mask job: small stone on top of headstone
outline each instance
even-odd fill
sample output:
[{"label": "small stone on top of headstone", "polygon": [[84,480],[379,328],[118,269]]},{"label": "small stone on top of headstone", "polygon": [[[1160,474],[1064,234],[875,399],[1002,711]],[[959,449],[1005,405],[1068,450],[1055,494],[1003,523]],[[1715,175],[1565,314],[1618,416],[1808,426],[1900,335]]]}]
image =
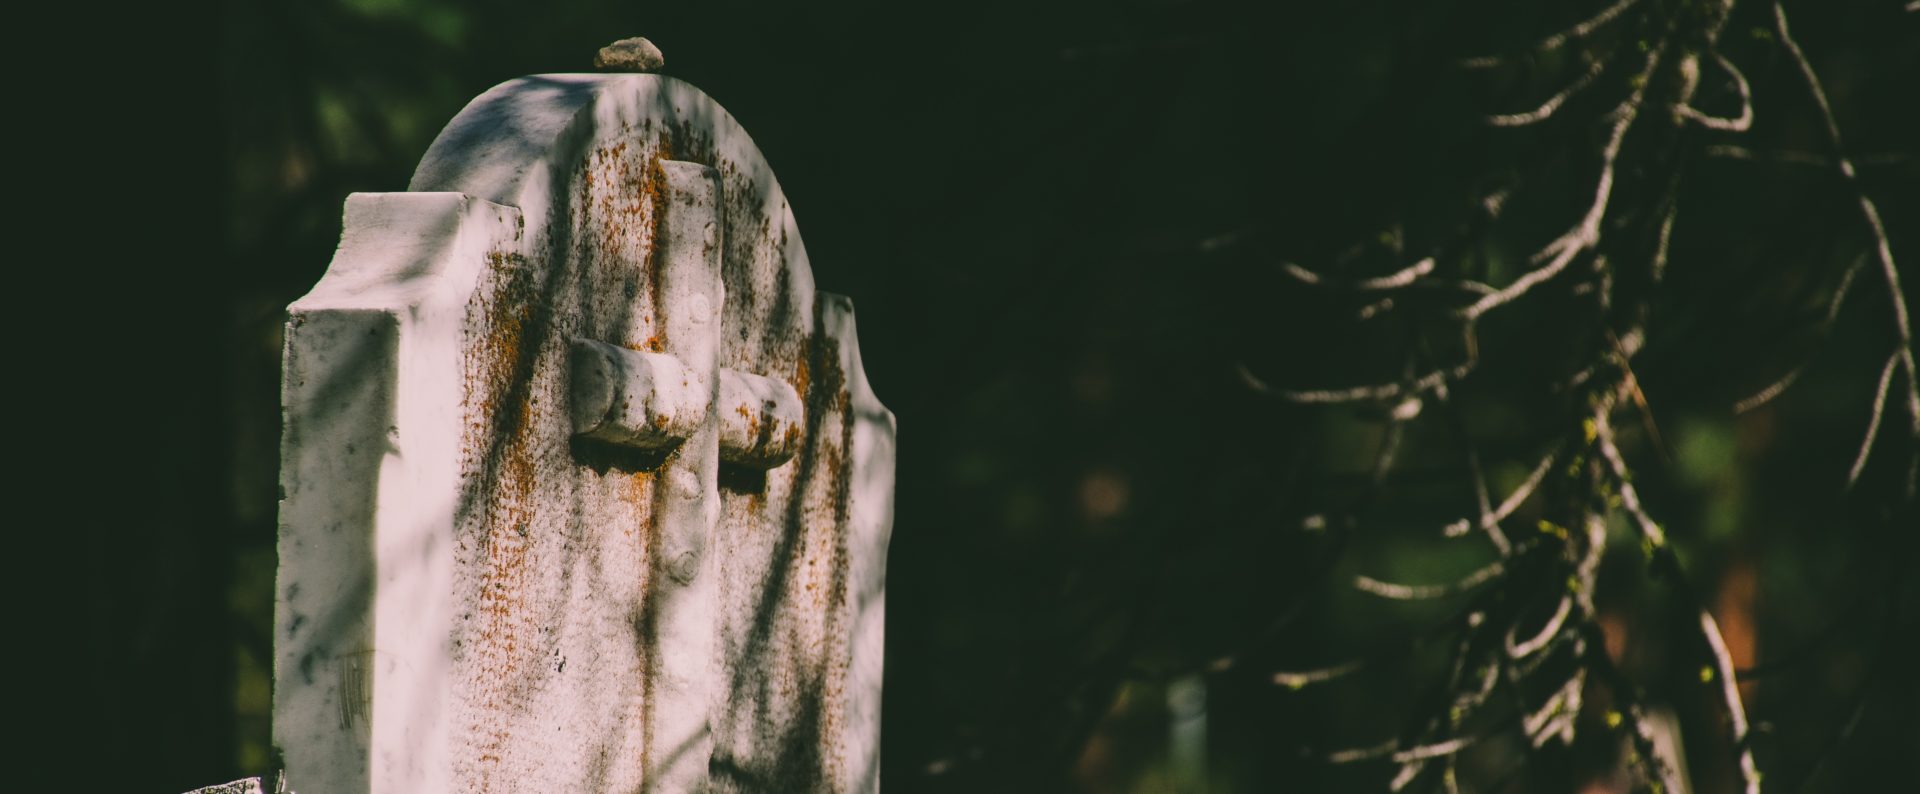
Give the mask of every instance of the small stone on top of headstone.
[{"label": "small stone on top of headstone", "polygon": [[644,37],[634,37],[620,40],[601,48],[595,57],[593,66],[597,69],[607,71],[646,72],[656,72],[664,67],[664,56],[654,44]]}]

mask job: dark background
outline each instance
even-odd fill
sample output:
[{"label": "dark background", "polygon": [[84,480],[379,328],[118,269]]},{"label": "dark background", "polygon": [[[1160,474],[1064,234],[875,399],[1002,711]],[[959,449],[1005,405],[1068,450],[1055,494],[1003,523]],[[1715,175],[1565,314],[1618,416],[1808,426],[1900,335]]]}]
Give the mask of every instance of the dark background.
[{"label": "dark background", "polygon": [[[21,233],[58,239],[53,254],[19,250],[23,389],[45,409],[20,414],[29,440],[55,452],[30,480],[20,530],[32,612],[53,617],[15,652],[60,683],[22,679],[53,773],[101,790],[170,792],[268,771],[279,323],[328,264],[347,192],[400,190],[440,126],[486,87],[523,74],[584,70],[601,44],[645,34],[667,53],[667,71],[716,97],[753,134],[792,200],[821,288],[853,296],[873,388],[900,419],[899,492],[891,558],[883,778],[889,791],[1164,791],[1192,780],[1168,757],[1170,683],[1205,682],[1210,791],[1383,789],[1389,767],[1325,765],[1314,754],[1393,736],[1431,663],[1415,654],[1355,685],[1293,693],[1270,683],[1272,670],[1320,665],[1411,635],[1446,613],[1356,598],[1340,584],[1357,571],[1439,582],[1485,557],[1431,531],[1461,510],[1459,462],[1420,435],[1384,484],[1369,476],[1388,406],[1298,408],[1255,393],[1236,368],[1310,387],[1395,378],[1395,346],[1458,332],[1414,323],[1380,334],[1335,322],[1325,299],[1276,274],[1281,261],[1372,276],[1395,268],[1389,251],[1449,221],[1499,174],[1535,168],[1575,186],[1523,196],[1487,250],[1557,234],[1591,166],[1558,152],[1593,148],[1590,124],[1497,132],[1477,120],[1547,94],[1551,69],[1491,86],[1457,68],[1460,57],[1513,50],[1591,12],[1596,3],[1479,2],[643,3],[258,0],[134,9],[18,29],[81,34],[36,63],[14,124],[59,146],[60,156],[22,155],[36,191]],[[1634,366],[1662,439],[1629,446],[1649,497],[1748,665],[1792,662],[1746,690],[1768,787],[1854,790],[1906,769],[1915,735],[1912,500],[1899,495],[1900,465],[1914,448],[1896,398],[1861,486],[1842,491],[1891,337],[1886,289],[1870,263],[1830,334],[1816,327],[1840,271],[1866,249],[1856,204],[1830,169],[1782,160],[1706,157],[1711,145],[1825,154],[1817,112],[1769,35],[1768,5],[1741,3],[1722,45],[1753,82],[1760,122],[1750,137],[1696,135],[1632,167],[1677,180],[1681,219],[1648,350]],[[1788,4],[1913,291],[1920,252],[1913,79],[1920,76],[1920,17],[1893,1]],[[1556,332],[1581,320],[1549,303],[1479,329],[1485,362],[1458,396],[1495,479],[1510,482],[1540,438],[1571,431],[1539,376],[1572,355]],[[1636,571],[1630,541],[1609,562],[1602,610],[1629,631],[1629,667],[1694,730],[1712,733],[1711,704],[1687,700],[1678,619]],[[1515,778],[1481,768],[1481,784],[1572,791],[1608,765],[1581,755]],[[1814,361],[1797,387],[1767,408],[1735,417],[1728,406],[1807,355]],[[1726,758],[1689,746],[1701,791],[1730,786]],[[1354,531],[1336,541],[1302,526],[1327,513],[1355,515]]]}]

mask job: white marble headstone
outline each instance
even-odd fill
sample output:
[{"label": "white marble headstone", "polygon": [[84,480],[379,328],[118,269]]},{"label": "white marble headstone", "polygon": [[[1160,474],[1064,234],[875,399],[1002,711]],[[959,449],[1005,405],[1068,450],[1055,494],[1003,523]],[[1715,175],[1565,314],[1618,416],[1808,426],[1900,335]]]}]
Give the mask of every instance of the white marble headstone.
[{"label": "white marble headstone", "polygon": [[291,307],[286,344],[274,730],[292,788],[306,794],[340,792],[877,791],[886,550],[892,515],[894,420],[866,385],[847,299],[817,292],[792,214],[770,168],[742,128],[709,97],[671,77],[627,75],[537,75],[502,84],[476,99],[441,132],[405,192],[350,196],[341,245],[324,279]]}]

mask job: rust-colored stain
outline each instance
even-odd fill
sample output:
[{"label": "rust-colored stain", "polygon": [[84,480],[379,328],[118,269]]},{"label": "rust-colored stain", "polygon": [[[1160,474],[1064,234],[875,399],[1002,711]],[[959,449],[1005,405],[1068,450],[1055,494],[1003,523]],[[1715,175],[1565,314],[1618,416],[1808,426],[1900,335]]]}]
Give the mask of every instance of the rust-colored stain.
[{"label": "rust-colored stain", "polygon": [[653,521],[651,507],[653,495],[654,478],[652,472],[639,471],[628,474],[623,498],[626,503],[634,508],[637,521],[623,523],[621,529],[628,538],[639,539],[641,527]]},{"label": "rust-colored stain", "polygon": [[762,425],[760,417],[753,411],[751,406],[744,403],[735,407],[735,413],[747,422],[747,438],[751,441],[761,441]]},{"label": "rust-colored stain", "polygon": [[797,393],[805,399],[809,397],[810,377],[810,369],[807,356],[797,356],[795,373],[790,382],[795,388]]},{"label": "rust-colored stain", "polygon": [[779,785],[808,787],[839,779],[845,748],[847,690],[851,679],[851,617],[849,605],[850,454],[854,424],[847,379],[839,361],[839,341],[820,333],[809,340],[810,362],[799,368],[809,388],[803,392],[809,446],[801,453],[809,458],[792,493],[798,509],[781,529],[796,541],[793,554],[785,561],[788,573],[783,603],[775,609],[779,621],[791,627],[793,645],[764,668],[769,683],[789,705],[787,722],[766,739],[792,750],[766,772]]},{"label": "rust-colored stain", "polygon": [[[658,698],[657,687],[661,665],[657,648],[659,632],[659,599],[654,596],[658,589],[659,575],[663,562],[656,553],[662,542],[662,528],[649,509],[639,522],[644,538],[640,590],[643,594],[637,621],[638,656],[641,690],[641,712],[638,716],[641,735],[639,766],[643,770],[651,769],[656,754],[655,707]],[[665,490],[648,487],[645,494],[650,504],[660,498]],[[653,778],[642,774],[641,792],[652,791]],[[642,494],[637,486],[633,492],[636,497]]]},{"label": "rust-colored stain", "polygon": [[[485,551],[476,611],[478,647],[470,648],[487,681],[514,681],[524,651],[519,638],[526,616],[526,566],[537,466],[531,438],[535,398],[529,388],[538,351],[528,333],[545,320],[531,269],[519,254],[496,252],[487,257],[489,288],[480,292],[469,306],[470,328],[486,329],[484,334],[467,340],[463,397],[465,428],[463,467],[480,515],[475,539]],[[482,721],[477,738],[482,780],[502,759],[501,752],[510,739],[502,722]],[[515,698],[516,692],[486,691],[484,707],[490,711],[501,707],[498,697]]]},{"label": "rust-colored stain", "polygon": [[[670,159],[716,165],[710,138],[686,124],[658,125],[648,122],[637,131],[628,126],[622,139],[599,147],[585,162],[583,209],[590,224],[576,223],[584,249],[576,252],[576,260],[591,271],[594,264],[612,265],[613,278],[627,280],[630,309],[644,318],[647,337],[639,342],[621,341],[629,349],[660,353],[670,348],[666,329],[655,319],[669,316],[665,287],[664,222],[672,199],[662,164]],[[657,735],[657,687],[662,664],[657,640],[662,619],[656,594],[669,561],[657,558],[663,529],[654,519],[656,503],[666,492],[648,472],[634,472],[623,496],[634,505],[636,519],[627,534],[641,533],[640,590],[643,594],[634,622],[640,694],[639,713],[633,715],[639,734],[638,769],[654,768],[663,738]],[[650,790],[654,780],[642,775],[642,791]],[[654,424],[665,427],[669,417],[655,416]],[[643,287],[637,295],[632,286]]]},{"label": "rust-colored stain", "polygon": [[[663,269],[659,260],[659,252],[664,248],[661,231],[668,199],[665,175],[660,161],[671,159],[671,144],[664,135],[659,138],[654,153],[649,160],[639,185],[640,202],[647,210],[645,252],[641,265],[649,287],[649,297],[654,305],[653,317],[667,316],[663,303],[665,296]],[[657,326],[648,340],[657,352],[664,348],[664,329]]]},{"label": "rust-colored stain", "polygon": [[[669,316],[664,288],[663,223],[671,198],[662,163],[673,159],[715,167],[723,185],[720,249],[725,284],[723,353],[745,370],[787,379],[807,406],[805,418],[796,424],[756,415],[753,405],[721,406],[743,418],[754,441],[780,440],[812,461],[788,470],[790,488],[746,492],[752,511],[795,540],[792,552],[773,564],[787,573],[769,619],[778,620],[776,652],[744,662],[766,672],[765,684],[793,709],[794,723],[769,727],[784,751],[771,780],[804,788],[841,776],[852,635],[849,532],[854,417],[838,339],[803,331],[814,310],[810,294],[793,295],[784,206],[770,207],[761,189],[734,164],[716,156],[711,139],[684,123],[647,124],[589,152],[575,185],[570,256],[556,250],[597,295],[628,296],[608,339],[634,351],[667,352],[669,341],[656,319]],[[534,434],[563,402],[530,393],[541,333],[583,333],[549,317],[533,269],[515,255],[489,259],[489,285],[469,308],[472,327],[493,329],[467,345],[467,464],[479,519],[466,524],[483,571],[478,609],[471,619],[468,651],[485,685],[481,713],[504,714],[534,701],[545,664],[529,593],[533,544],[538,539],[534,501],[543,453]],[[668,586],[657,503],[670,490],[649,472],[620,472],[607,494],[631,507],[616,530],[638,547],[639,602],[628,615],[637,652],[637,705],[638,759],[629,744],[620,763],[652,770],[670,737],[659,734],[658,679],[663,670],[659,589]],[[472,726],[482,772],[469,783],[482,790],[500,773],[512,721],[483,719]],[[726,350],[736,330],[741,349]],[[657,784],[642,775],[643,792]],[[781,494],[796,508],[787,513]]]}]

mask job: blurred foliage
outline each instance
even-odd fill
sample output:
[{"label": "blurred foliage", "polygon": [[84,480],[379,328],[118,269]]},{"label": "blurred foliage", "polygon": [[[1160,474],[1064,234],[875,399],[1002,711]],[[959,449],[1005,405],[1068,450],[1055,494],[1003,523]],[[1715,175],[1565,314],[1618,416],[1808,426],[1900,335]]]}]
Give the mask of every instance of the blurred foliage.
[{"label": "blurred foliage", "polygon": [[[1538,95],[1569,65],[1547,56],[1492,82],[1457,67],[1464,57],[1515,50],[1601,6],[1486,0],[1265,3],[1224,0],[815,4],[233,0],[217,9],[220,248],[208,411],[185,421],[225,445],[195,477],[218,478],[225,501],[169,507],[214,540],[159,564],[224,593],[226,610],[136,611],[115,619],[128,637],[194,629],[189,655],[219,677],[174,683],[209,712],[162,715],[135,698],[101,706],[120,737],[185,736],[193,751],[155,753],[126,773],[137,790],[177,790],[267,770],[279,339],[283,307],[315,282],[331,257],[347,192],[399,190],[440,126],[486,87],[526,73],[585,70],[600,44],[646,34],[667,53],[667,71],[719,99],[756,138],[793,202],[821,286],[856,298],[870,380],[900,421],[899,497],[891,556],[883,776],[888,791],[1384,790],[1391,764],[1328,765],[1324,754],[1406,734],[1411,706],[1445,673],[1444,657],[1419,644],[1347,680],[1298,691],[1274,684],[1273,671],[1326,665],[1428,637],[1463,601],[1389,603],[1346,586],[1357,573],[1405,582],[1443,582],[1491,559],[1484,543],[1438,532],[1473,505],[1454,432],[1473,438],[1496,495],[1524,480],[1543,442],[1580,428],[1542,382],[1591,354],[1562,331],[1587,319],[1568,293],[1481,324],[1474,341],[1483,367],[1455,387],[1456,427],[1432,403],[1416,421],[1394,422],[1391,404],[1288,406],[1249,388],[1237,368],[1316,387],[1397,380],[1407,344],[1443,360],[1463,344],[1456,327],[1414,320],[1342,325],[1355,308],[1287,278],[1283,261],[1361,278],[1393,271],[1393,257],[1439,240],[1478,196],[1520,165],[1559,177],[1561,186],[1516,195],[1498,234],[1477,238],[1464,256],[1489,284],[1509,283],[1579,207],[1600,127],[1565,124],[1519,134],[1481,122]],[[1723,44],[1751,80],[1760,122],[1744,137],[1694,130],[1680,162],[1646,157],[1624,179],[1673,187],[1680,220],[1634,376],[1649,408],[1621,416],[1619,438],[1694,583],[1761,673],[1743,686],[1767,783],[1847,791],[1898,778],[1913,747],[1914,584],[1913,500],[1900,496],[1904,416],[1890,403],[1887,434],[1857,487],[1843,489],[1891,336],[1885,289],[1869,266],[1829,334],[1818,323],[1837,277],[1868,245],[1846,185],[1792,155],[1826,152],[1819,119],[1769,30],[1766,4],[1740,4]],[[1886,1],[1791,3],[1796,32],[1822,77],[1912,291],[1920,249],[1913,77],[1920,74],[1920,15]],[[1683,728],[1697,791],[1734,790],[1714,700],[1700,697],[1690,623],[1646,572],[1628,526],[1616,520],[1597,595],[1609,652]],[[1461,760],[1484,790],[1572,791],[1617,767],[1614,745],[1591,739],[1509,777],[1522,754],[1514,741],[1490,741]],[[1807,373],[1777,401],[1737,416],[1729,406],[1810,355]],[[1200,768],[1176,753],[1180,708],[1205,714]],[[117,639],[106,647],[127,687],[160,686]],[[159,587],[101,597],[162,603],[189,590]],[[1391,476],[1375,477],[1377,449],[1403,431]],[[1708,145],[1739,143],[1760,157],[1704,157]]]}]

